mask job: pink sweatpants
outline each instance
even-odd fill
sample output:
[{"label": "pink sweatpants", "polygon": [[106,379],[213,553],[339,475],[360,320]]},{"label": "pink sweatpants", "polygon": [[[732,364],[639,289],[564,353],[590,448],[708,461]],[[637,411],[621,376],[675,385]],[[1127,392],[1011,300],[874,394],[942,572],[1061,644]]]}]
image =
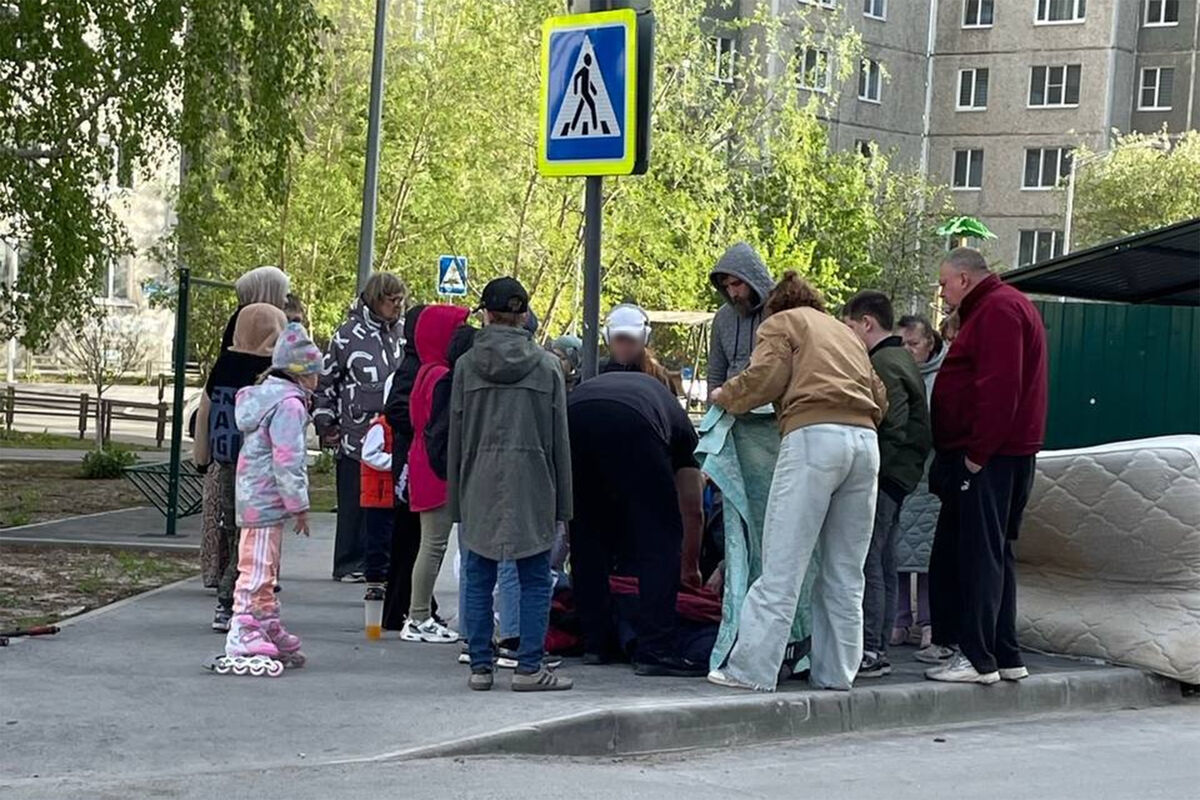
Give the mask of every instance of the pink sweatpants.
[{"label": "pink sweatpants", "polygon": [[274,590],[279,563],[283,526],[277,526],[242,529],[238,556],[238,577],[234,593],[234,614],[252,613],[259,617],[279,615],[279,607]]}]

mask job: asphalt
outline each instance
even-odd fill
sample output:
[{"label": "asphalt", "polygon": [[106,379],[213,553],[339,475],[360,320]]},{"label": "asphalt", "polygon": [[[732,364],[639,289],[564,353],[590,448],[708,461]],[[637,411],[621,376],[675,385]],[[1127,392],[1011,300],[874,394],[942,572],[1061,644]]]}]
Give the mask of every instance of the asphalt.
[{"label": "asphalt", "polygon": [[[361,629],[361,586],[330,581],[333,517],[317,515],[312,539],[287,536],[281,570],[283,621],[305,641],[309,664],[278,679],[221,677],[203,671],[201,662],[221,649],[222,637],[207,630],[214,599],[194,578],[69,621],[58,636],[17,640],[0,651],[0,789],[46,784],[181,780],[183,776],[342,765],[379,765],[407,759],[497,753],[606,756],[797,739],[836,733],[996,720],[1051,712],[1106,710],[1169,704],[1180,700],[1178,686],[1132,670],[1030,656],[1033,677],[1024,683],[983,687],[934,684],[923,681],[903,650],[897,653],[898,673],[845,694],[809,691],[803,682],[791,682],[775,695],[738,694],[696,679],[636,678],[626,666],[584,667],[569,660],[562,672],[576,679],[574,692],[525,696],[507,691],[504,676],[490,694],[469,692],[455,646],[406,644],[391,635],[378,642],[366,642]],[[453,574],[447,567],[438,594],[446,609],[454,606]]]},{"label": "asphalt", "polygon": [[136,507],[58,520],[0,529],[0,542],[39,543],[62,545],[79,545],[144,549],[200,550],[201,520],[199,515],[182,518],[177,523],[176,536],[165,537],[165,517],[152,507]]}]

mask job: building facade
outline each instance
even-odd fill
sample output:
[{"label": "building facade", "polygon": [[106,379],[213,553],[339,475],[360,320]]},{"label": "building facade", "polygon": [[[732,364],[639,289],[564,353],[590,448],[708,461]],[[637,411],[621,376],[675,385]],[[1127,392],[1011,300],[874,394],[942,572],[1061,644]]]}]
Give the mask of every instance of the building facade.
[{"label": "building facade", "polygon": [[[1065,252],[1063,193],[1054,191],[1069,174],[1073,149],[1081,145],[1103,152],[1114,130],[1177,133],[1195,128],[1200,86],[1196,79],[1200,23],[1196,0],[742,0],[733,7],[736,14],[751,20],[764,9],[787,25],[809,29],[809,39],[852,29],[860,33],[864,57],[846,84],[807,87],[830,95],[825,115],[834,147],[866,149],[871,142],[901,162],[917,166],[932,180],[950,186],[958,212],[981,218],[999,238],[981,245],[990,260],[1003,267],[1021,266]],[[753,28],[726,35],[730,43],[714,42],[717,49],[737,50],[739,37],[753,35]],[[797,62],[818,63],[820,56],[798,51]],[[736,58],[725,69],[737,71]]]}]

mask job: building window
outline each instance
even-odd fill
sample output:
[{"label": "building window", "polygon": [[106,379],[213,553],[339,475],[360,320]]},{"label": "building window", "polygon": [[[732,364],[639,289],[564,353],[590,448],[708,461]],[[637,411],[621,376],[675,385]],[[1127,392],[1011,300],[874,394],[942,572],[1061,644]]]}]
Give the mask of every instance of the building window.
[{"label": "building window", "polygon": [[1018,261],[1017,266],[1024,266],[1045,261],[1063,254],[1064,246],[1063,232],[1056,230],[1020,230]]},{"label": "building window", "polygon": [[1037,0],[1036,23],[1078,23],[1085,21],[1086,11],[1086,0]]},{"label": "building window", "polygon": [[855,142],[855,147],[857,151],[863,158],[870,159],[873,157],[872,148],[872,143],[870,140],[862,139],[857,139]]},{"label": "building window", "polygon": [[870,102],[879,103],[881,95],[881,70],[879,61],[871,59],[863,59],[860,64],[859,87],[859,99]]},{"label": "building window", "polygon": [[809,5],[817,5],[831,9],[836,7],[836,0],[799,0],[801,3]]},{"label": "building window", "polygon": [[1173,26],[1179,23],[1179,0],[1146,0],[1144,23],[1147,26]]},{"label": "building window", "polygon": [[724,37],[715,37],[710,40],[713,48],[714,59],[713,64],[712,79],[718,83],[729,84],[734,83],[734,65],[736,54],[736,46],[734,38]]},{"label": "building window", "polygon": [[957,106],[957,110],[984,110],[987,106],[989,77],[989,68],[961,69],[959,75],[959,92]]},{"label": "building window", "polygon": [[1078,106],[1080,94],[1081,65],[1060,65],[1058,66],[1036,66],[1031,68],[1030,89],[1028,106],[1033,107],[1067,107]]},{"label": "building window", "polygon": [[886,0],[864,0],[864,8],[863,12],[864,16],[875,19],[882,20],[886,19]]},{"label": "building window", "polygon": [[1141,88],[1139,102],[1139,110],[1163,111],[1172,109],[1173,95],[1173,85],[1174,69],[1167,67],[1156,67],[1142,69]]},{"label": "building window", "polygon": [[991,27],[994,23],[994,0],[964,0],[962,28],[970,28]]},{"label": "building window", "polygon": [[819,92],[828,92],[830,62],[828,51],[810,46],[799,48],[797,56],[797,63],[800,73],[798,77],[801,88]]},{"label": "building window", "polygon": [[97,297],[104,300],[115,301],[128,301],[130,296],[130,281],[132,261],[130,256],[126,255],[109,261],[97,292]]},{"label": "building window", "polygon": [[972,149],[968,150],[955,150],[954,155],[954,171],[952,184],[954,189],[981,189],[982,183],[984,150],[980,149]]},{"label": "building window", "polygon": [[1025,165],[1022,184],[1022,189],[1047,189],[1055,187],[1060,179],[1067,177],[1070,170],[1070,161],[1073,148],[1069,147],[1060,148],[1034,148],[1025,150]]}]

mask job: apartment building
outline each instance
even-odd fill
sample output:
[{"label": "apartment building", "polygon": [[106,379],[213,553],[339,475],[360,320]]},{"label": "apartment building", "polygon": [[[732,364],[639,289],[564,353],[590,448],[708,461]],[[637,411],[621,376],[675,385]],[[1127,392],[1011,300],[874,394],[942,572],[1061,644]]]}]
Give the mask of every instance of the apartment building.
[{"label": "apartment building", "polygon": [[[980,245],[992,261],[1003,266],[1023,265],[1064,253],[1062,193],[1053,190],[1069,175],[1072,151],[1082,144],[1104,151],[1112,131],[1193,130],[1200,87],[1196,79],[1200,24],[1196,0],[741,0],[733,11],[749,19],[764,4],[789,26],[806,27],[818,41],[826,31],[857,29],[865,51],[852,79],[837,87],[820,81],[822,50],[810,46],[796,54],[802,87],[831,95],[826,116],[834,147],[863,149],[870,141],[951,187],[958,211],[981,218],[999,237]],[[714,40],[715,53],[725,52],[724,79],[734,78],[738,36],[754,35],[750,30]]]}]

